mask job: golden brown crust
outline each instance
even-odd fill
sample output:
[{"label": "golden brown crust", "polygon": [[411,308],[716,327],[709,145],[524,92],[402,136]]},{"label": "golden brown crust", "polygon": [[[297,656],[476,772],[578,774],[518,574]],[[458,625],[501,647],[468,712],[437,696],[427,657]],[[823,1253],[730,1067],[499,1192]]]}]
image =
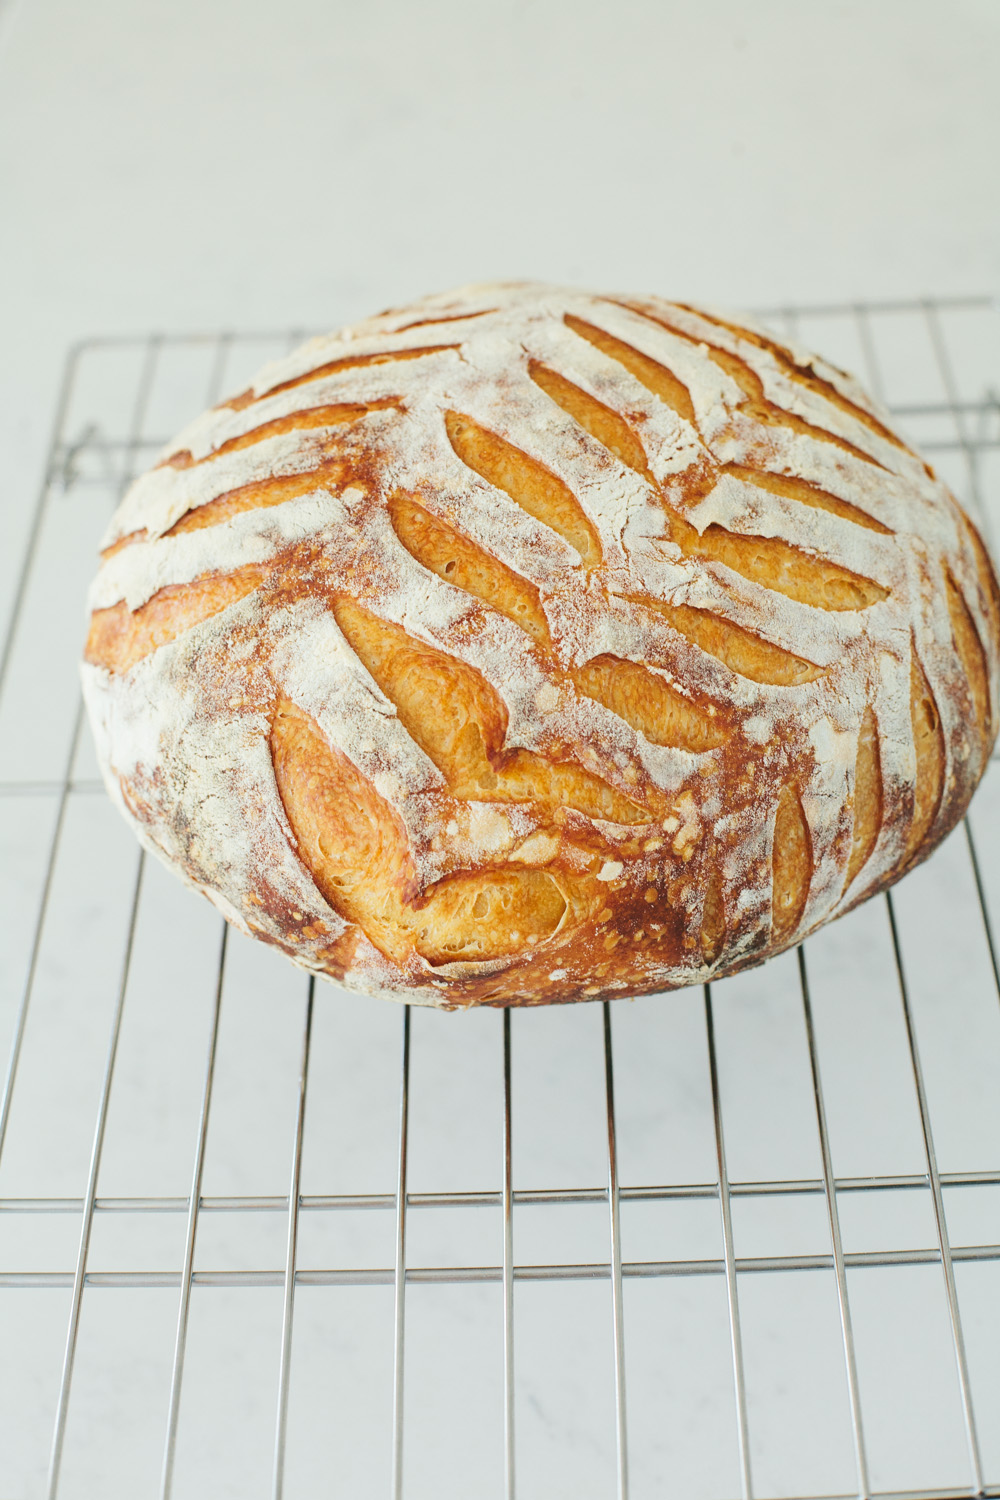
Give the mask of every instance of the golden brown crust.
[{"label": "golden brown crust", "polygon": [[210,574],[189,584],[171,585],[160,590],[136,610],[130,611],[124,602],[93,611],[85,649],[85,660],[114,673],[124,672],[148,655],[189,630],[195,625],[219,613],[260,586],[266,571],[258,565],[249,565],[226,575]]},{"label": "golden brown crust", "polygon": [[448,410],[445,414],[445,428],[452,447],[460,460],[489,483],[504,491],[533,518],[550,527],[575,549],[586,566],[595,567],[601,562],[600,542],[595,528],[569,487],[543,465],[497,434],[490,431],[471,418]]},{"label": "golden brown crust", "polygon": [[788,686],[816,680],[824,675],[823,670],[751,632],[706,610],[682,604],[672,604],[632,595],[632,601],[663,616],[680,634],[707,653],[721,661],[739,675],[755,682]]},{"label": "golden brown crust", "polygon": [[864,867],[874,850],[883,820],[883,785],[877,723],[870,707],[866,707],[859,730],[852,805],[853,819],[851,849],[845,884],[845,890]]},{"label": "golden brown crust", "polygon": [[389,499],[389,512],[396,535],[416,561],[445,581],[477,597],[502,613],[532,635],[540,646],[550,645],[548,624],[540,602],[538,589],[460,532],[405,495],[395,495]]},{"label": "golden brown crust", "polygon": [[785,786],[779,795],[775,816],[772,852],[772,936],[776,945],[783,946],[799,927],[808,897],[813,865],[809,828],[798,792],[793,786]]},{"label": "golden brown crust", "polygon": [[939,711],[925,673],[914,648],[911,660],[910,706],[916,768],[912,817],[907,842],[907,852],[911,860],[919,856],[928,831],[934,820],[941,802],[944,780],[945,748]]},{"label": "golden brown crust", "polygon": [[730,317],[669,304],[506,285],[431,300],[306,347],[189,428],[126,498],[105,540],[85,655],[85,688],[110,788],[148,843],[237,922],[316,971],[355,987],[439,1005],[522,1004],[670,988],[754,964],[888,883],[928,853],[964,811],[997,733],[1000,593],[976,528],[847,375]]},{"label": "golden brown crust", "polygon": [[414,948],[431,964],[515,955],[552,935],[566,909],[566,902],[550,874],[522,867],[448,878],[419,893],[405,829],[389,807],[344,756],[332,750],[314,721],[285,699],[277,705],[271,727],[271,745],[277,786],[302,858],[331,906],[357,924],[388,959],[402,963]]}]

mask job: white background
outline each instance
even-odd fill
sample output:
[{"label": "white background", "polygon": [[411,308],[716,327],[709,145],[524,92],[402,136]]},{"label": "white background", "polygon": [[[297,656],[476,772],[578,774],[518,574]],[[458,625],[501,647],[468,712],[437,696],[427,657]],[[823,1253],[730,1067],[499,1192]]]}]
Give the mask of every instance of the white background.
[{"label": "white background", "polygon": [[614,0],[506,0],[365,0],[85,0],[0,0],[0,546],[0,589],[5,597],[43,455],[60,361],[69,340],[99,332],[337,324],[416,295],[473,280],[530,276],[740,305],[997,289],[1000,278],[1000,7],[992,0],[761,0]]}]

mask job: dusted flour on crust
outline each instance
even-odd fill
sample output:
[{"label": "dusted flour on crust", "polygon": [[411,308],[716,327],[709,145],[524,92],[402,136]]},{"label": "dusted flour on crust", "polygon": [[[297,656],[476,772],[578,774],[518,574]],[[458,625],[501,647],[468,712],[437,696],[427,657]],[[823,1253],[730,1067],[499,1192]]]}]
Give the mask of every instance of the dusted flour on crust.
[{"label": "dusted flour on crust", "polygon": [[261,372],[250,389],[194,421],[126,495],[105,537],[82,678],[106,784],[145,843],[244,931],[276,944],[300,964],[352,988],[435,1005],[533,1002],[671,989],[756,963],[890,883],[930,851],[964,813],[997,730],[999,594],[982,541],[953,498],[850,377],[744,320],[649,298],[602,297],[540,285],[499,284],[434,297],[311,343]]}]

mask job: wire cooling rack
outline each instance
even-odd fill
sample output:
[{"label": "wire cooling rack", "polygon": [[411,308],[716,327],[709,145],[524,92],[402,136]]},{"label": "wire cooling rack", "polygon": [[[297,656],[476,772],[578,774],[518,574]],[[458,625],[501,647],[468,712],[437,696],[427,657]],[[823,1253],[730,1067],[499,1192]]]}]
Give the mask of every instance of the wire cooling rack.
[{"label": "wire cooling rack", "polygon": [[[989,917],[1000,901],[1000,774],[992,767],[966,824],[898,888],[760,969],[704,989],[631,1002],[447,1016],[339,994],[222,926],[212,909],[143,857],[103,795],[81,716],[74,672],[95,542],[123,486],[182,422],[300,336],[221,335],[86,341],[68,357],[50,453],[0,669],[0,1030],[11,1047],[0,1107],[0,1500],[170,1497],[599,1500],[652,1497],[1000,1496],[1000,982]],[[997,315],[986,298],[772,310],[771,324],[863,375],[987,528],[1000,506],[1000,404],[994,388]]]}]

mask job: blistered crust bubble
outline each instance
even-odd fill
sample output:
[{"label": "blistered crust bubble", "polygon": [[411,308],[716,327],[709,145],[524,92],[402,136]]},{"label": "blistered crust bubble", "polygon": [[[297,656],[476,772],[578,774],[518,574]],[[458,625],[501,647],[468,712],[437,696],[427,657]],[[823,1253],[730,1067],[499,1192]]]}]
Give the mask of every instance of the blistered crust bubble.
[{"label": "blistered crust bubble", "polygon": [[185,429],[128,492],[103,540],[83,664],[85,694],[108,787],[148,844],[240,926],[313,971],[358,990],[447,1007],[528,1003],[660,991],[731,973],[790,945],[922,860],[964,812],[997,734],[1000,595],[989,555],[973,523],[853,378],[738,316],[649,298],[606,297],[539,285],[499,284],[433,297],[307,344]]}]

